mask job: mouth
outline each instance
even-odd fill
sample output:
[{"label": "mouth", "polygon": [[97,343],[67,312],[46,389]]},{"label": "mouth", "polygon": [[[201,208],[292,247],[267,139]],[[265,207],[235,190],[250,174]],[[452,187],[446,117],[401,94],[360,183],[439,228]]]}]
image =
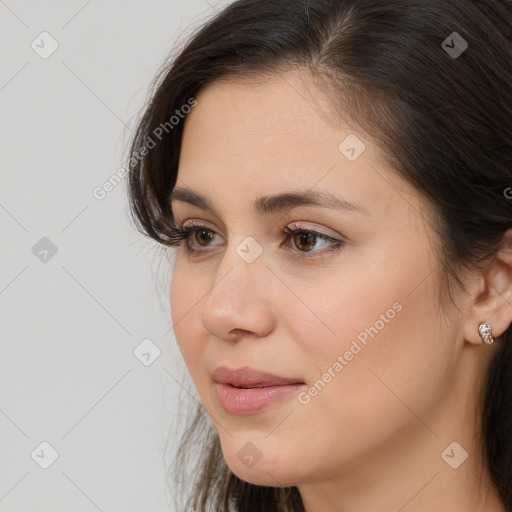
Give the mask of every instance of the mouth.
[{"label": "mouth", "polygon": [[211,374],[213,381],[219,384],[224,384],[239,389],[251,389],[290,385],[295,384],[305,384],[299,379],[280,376],[248,367],[236,369],[232,369],[225,366],[219,366]]},{"label": "mouth", "polygon": [[236,369],[220,366],[213,371],[211,375],[219,403],[228,414],[238,416],[258,414],[270,407],[290,398],[294,394],[306,383],[300,379],[280,376],[247,367]]},{"label": "mouth", "polygon": [[215,383],[215,390],[217,397],[219,403],[227,414],[238,416],[251,415],[261,413],[272,406],[276,407],[280,403],[290,399],[294,395],[304,386],[298,383],[269,386],[249,387],[236,387],[229,384]]},{"label": "mouth", "polygon": [[257,386],[235,386],[232,384],[228,384],[228,385],[237,389],[248,389],[265,388],[270,386],[261,386],[263,385]]}]

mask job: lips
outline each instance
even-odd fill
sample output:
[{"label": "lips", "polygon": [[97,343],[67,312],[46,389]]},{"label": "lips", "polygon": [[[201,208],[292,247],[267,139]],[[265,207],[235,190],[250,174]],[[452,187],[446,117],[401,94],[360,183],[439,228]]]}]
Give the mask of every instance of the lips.
[{"label": "lips", "polygon": [[306,384],[299,379],[280,376],[247,367],[236,369],[220,366],[211,373],[217,398],[225,412],[231,415],[242,416],[258,414],[289,399]]},{"label": "lips", "polygon": [[284,386],[292,384],[304,384],[304,382],[296,378],[289,378],[275,375],[248,367],[244,367],[237,369],[232,369],[225,366],[219,366],[211,374],[212,379],[217,383],[230,385],[235,388],[244,389],[263,388],[277,386]]}]

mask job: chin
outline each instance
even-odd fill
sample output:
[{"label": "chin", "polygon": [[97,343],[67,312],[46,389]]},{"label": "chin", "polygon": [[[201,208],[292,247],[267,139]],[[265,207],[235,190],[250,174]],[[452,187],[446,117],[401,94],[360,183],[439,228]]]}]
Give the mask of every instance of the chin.
[{"label": "chin", "polygon": [[232,466],[228,465],[233,473],[240,479],[254,485],[270,487],[287,487],[295,485],[297,484],[288,478],[288,475],[281,470],[280,472],[269,472],[263,467],[248,469],[237,464]]},{"label": "chin", "polygon": [[224,456],[226,462],[230,470],[240,479],[251,484],[255,485],[273,487],[286,487],[295,485],[300,476],[286,464],[284,464],[281,456],[270,460],[262,458],[250,467],[246,466],[244,462],[239,459],[236,452],[229,454],[229,457]]}]

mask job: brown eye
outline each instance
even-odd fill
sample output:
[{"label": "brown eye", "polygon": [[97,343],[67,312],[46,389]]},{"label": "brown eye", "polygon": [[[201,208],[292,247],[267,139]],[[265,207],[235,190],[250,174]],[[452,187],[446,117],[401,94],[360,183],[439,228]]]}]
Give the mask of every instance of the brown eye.
[{"label": "brown eye", "polygon": [[[323,258],[337,251],[345,246],[346,242],[332,237],[320,232],[298,226],[299,225],[293,224],[294,230],[286,225],[282,230],[282,236],[288,244],[293,240],[294,249],[287,247],[286,244],[280,245],[293,256],[304,259],[316,257]],[[185,248],[190,255],[209,252],[208,248],[219,244],[212,243],[218,234],[205,226],[190,224],[184,227],[174,226],[172,236],[172,245],[179,246],[181,241],[185,241]],[[320,251],[317,246],[320,241],[320,247],[324,244],[328,248]]]},{"label": "brown eye", "polygon": [[[213,235],[211,231],[207,229],[197,229],[199,230],[195,230],[194,237],[196,242],[198,242],[200,246],[207,246],[211,241],[213,237]],[[203,244],[202,242],[204,242],[204,245]]]},{"label": "brown eye", "polygon": [[[284,246],[294,257],[305,259],[317,257],[324,258],[345,246],[345,241],[336,239],[323,233],[310,229],[302,227],[295,223],[289,227],[285,226],[282,230],[282,234],[288,244],[292,242],[295,248]],[[323,245],[328,248],[320,251],[318,245]]]},{"label": "brown eye", "polygon": [[316,243],[316,234],[309,232],[298,232],[294,235],[293,239],[296,246],[299,249],[307,252],[314,248]]}]

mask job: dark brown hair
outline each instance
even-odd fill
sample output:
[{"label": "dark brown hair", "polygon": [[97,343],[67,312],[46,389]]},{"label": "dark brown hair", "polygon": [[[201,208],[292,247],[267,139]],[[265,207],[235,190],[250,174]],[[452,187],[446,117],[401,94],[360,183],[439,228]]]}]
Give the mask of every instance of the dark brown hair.
[{"label": "dark brown hair", "polygon": [[[131,213],[138,230],[166,247],[175,245],[172,235],[173,218],[168,198],[176,182],[184,121],[176,120],[202,88],[220,78],[261,76],[299,67],[308,71],[332,100],[332,119],[346,118],[380,146],[394,171],[421,191],[431,209],[433,224],[438,234],[440,282],[450,298],[454,287],[463,287],[462,269],[482,270],[481,264],[495,255],[506,230],[512,226],[512,5],[506,0],[237,0],[199,27],[159,71],[143,115],[131,142],[128,177]],[[299,512],[304,510],[297,487],[283,488],[256,486],[243,481],[230,471],[222,456],[218,435],[199,403],[180,445],[174,470],[176,481],[196,482],[183,510],[193,509],[198,512]],[[492,477],[507,511],[512,511],[512,326],[501,337],[482,392],[482,444]],[[195,445],[198,462],[186,477],[186,467]]]}]

